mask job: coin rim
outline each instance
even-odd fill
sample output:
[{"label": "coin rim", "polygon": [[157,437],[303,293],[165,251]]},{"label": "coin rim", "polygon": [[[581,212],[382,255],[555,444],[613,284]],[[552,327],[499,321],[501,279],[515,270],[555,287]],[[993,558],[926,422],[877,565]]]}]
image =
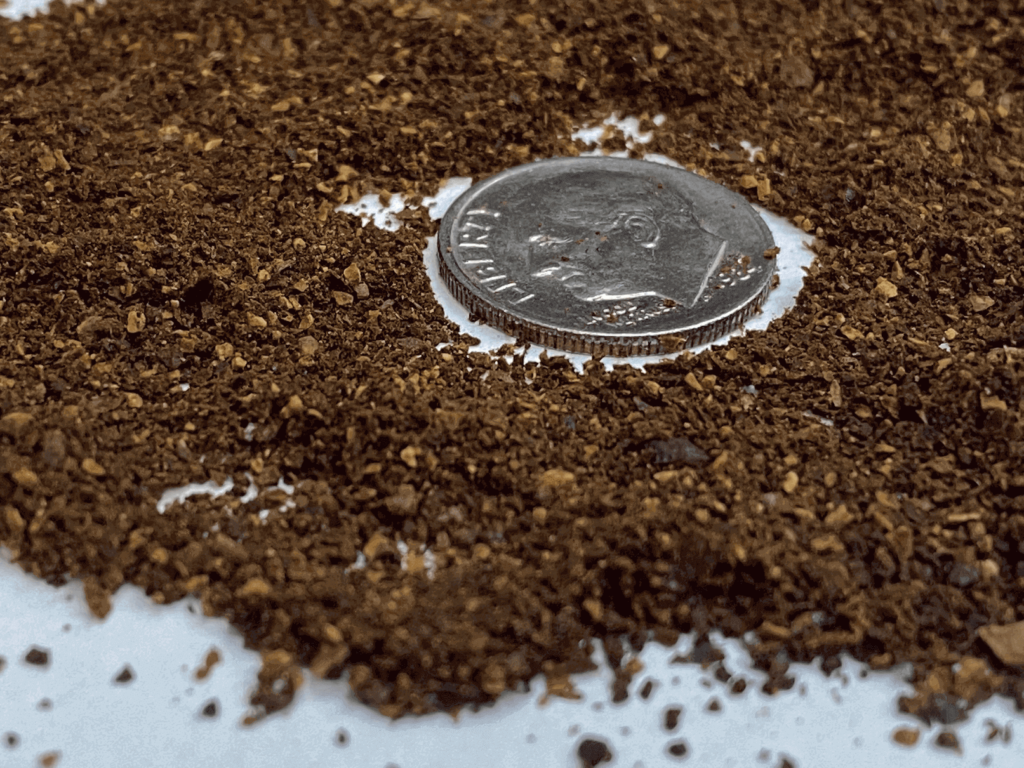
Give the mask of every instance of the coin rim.
[{"label": "coin rim", "polygon": [[[539,165],[555,164],[572,165],[582,162],[601,162],[612,165],[628,165],[634,168],[640,162],[660,169],[688,173],[711,184],[717,183],[681,168],[630,158],[578,157],[546,159],[511,167],[482,180],[465,191],[452,203],[442,220],[436,244],[440,276],[453,297],[474,316],[480,317],[488,324],[519,340],[535,343],[568,352],[603,356],[626,357],[666,354],[707,344],[734,331],[759,311],[772,288],[777,272],[776,260],[770,260],[770,271],[761,290],[728,312],[715,319],[697,324],[692,328],[646,333],[600,334],[572,329],[558,328],[528,320],[490,302],[478,295],[471,281],[463,282],[458,275],[464,272],[454,260],[451,237],[454,222],[465,207],[467,200],[499,182],[500,177],[522,173]],[[774,246],[774,235],[752,205],[757,223]],[[743,197],[723,187],[749,205]]]}]

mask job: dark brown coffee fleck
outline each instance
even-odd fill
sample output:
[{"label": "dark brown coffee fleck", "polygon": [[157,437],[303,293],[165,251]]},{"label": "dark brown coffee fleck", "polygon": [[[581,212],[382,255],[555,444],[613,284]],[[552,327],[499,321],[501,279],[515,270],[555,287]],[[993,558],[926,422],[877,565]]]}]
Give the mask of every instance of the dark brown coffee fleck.
[{"label": "dark brown coffee fleck", "polygon": [[214,698],[207,701],[200,710],[201,715],[206,718],[217,718],[219,711],[219,704],[218,700]]},{"label": "dark brown coffee fleck", "polygon": [[689,751],[687,743],[681,740],[670,742],[666,749],[667,753],[671,756],[678,759],[685,758]]},{"label": "dark brown coffee fleck", "polygon": [[577,755],[579,759],[580,768],[594,768],[601,764],[612,760],[613,754],[606,743],[602,741],[593,739],[586,739],[580,743],[577,749]]},{"label": "dark brown coffee fleck", "polygon": [[664,717],[664,727],[666,731],[672,732],[677,728],[683,713],[683,707],[670,707],[665,710]]},{"label": "dark brown coffee fleck", "polygon": [[135,676],[131,666],[126,664],[114,678],[114,682],[120,684],[126,684],[132,681]]},{"label": "dark brown coffee fleck", "polygon": [[25,662],[34,666],[47,666],[50,661],[50,656],[48,650],[36,647],[32,647],[26,654],[24,658]]}]

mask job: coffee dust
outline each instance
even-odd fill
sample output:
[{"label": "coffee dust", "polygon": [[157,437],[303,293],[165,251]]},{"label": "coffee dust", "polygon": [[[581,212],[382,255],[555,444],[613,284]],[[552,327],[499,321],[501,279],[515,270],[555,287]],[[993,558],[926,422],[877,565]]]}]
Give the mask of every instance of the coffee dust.
[{"label": "coffee dust", "polygon": [[118,684],[126,684],[131,682],[135,677],[134,672],[130,665],[126,664],[114,678],[114,682]]},{"label": "coffee dust", "polygon": [[606,743],[602,741],[594,739],[586,739],[580,743],[577,752],[580,768],[594,768],[606,762],[610,762],[613,758],[613,754]]},{"label": "coffee dust", "polygon": [[[1024,677],[980,640],[979,631],[1024,620],[1024,312],[1021,196],[1024,33],[1020,8],[1004,0],[670,2],[494,2],[110,0],[0,25],[0,540],[26,570],[54,584],[82,577],[91,609],[102,617],[122,583],[138,584],[158,604],[198,595],[207,614],[227,617],[266,662],[253,703],[262,714],[287,705],[305,669],[328,679],[345,673],[361,700],[391,716],[485,703],[545,672],[551,692],[572,695],[570,675],[591,668],[592,641],[673,642],[680,632],[757,633],[750,651],[780,689],[789,663],[847,652],[877,668],[912,662],[918,693],[906,708],[927,717],[1001,693],[1024,703]],[[616,113],[665,118],[649,146],[736,190],[816,235],[816,257],[796,306],[768,330],[643,370],[590,364],[582,374],[554,355],[536,364],[472,351],[433,299],[420,253],[436,224],[414,207],[393,234],[332,211],[366,193],[420,199],[453,175],[480,178],[533,158],[579,153],[570,130]],[[156,508],[161,491],[187,482],[232,479],[234,492]],[[281,476],[296,489],[290,500],[276,485]],[[260,497],[242,502],[251,476]],[[739,141],[761,147],[751,160]]]},{"label": "coffee dust", "polygon": [[219,708],[219,704],[218,700],[214,698],[206,702],[203,706],[200,711],[201,716],[205,718],[215,718],[218,716]]}]

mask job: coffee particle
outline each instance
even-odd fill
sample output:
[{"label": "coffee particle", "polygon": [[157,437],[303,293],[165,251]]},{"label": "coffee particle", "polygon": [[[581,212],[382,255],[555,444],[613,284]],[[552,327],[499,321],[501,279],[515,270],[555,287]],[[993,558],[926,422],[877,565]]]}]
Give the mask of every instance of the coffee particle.
[{"label": "coffee particle", "polygon": [[197,680],[205,680],[211,673],[215,665],[221,661],[221,657],[218,648],[211,648],[207,653],[201,666],[196,669],[193,677]]},{"label": "coffee particle", "polygon": [[48,666],[50,659],[49,651],[38,647],[32,647],[26,654],[24,658],[25,662],[34,666]]},{"label": "coffee particle", "polygon": [[126,684],[132,681],[135,676],[131,666],[126,664],[114,678],[114,682],[120,684]]},{"label": "coffee particle", "polygon": [[595,768],[600,764],[612,761],[613,755],[606,743],[593,739],[586,739],[580,743],[577,752],[580,768]]},{"label": "coffee particle", "polygon": [[893,731],[892,737],[893,741],[899,744],[907,747],[911,747],[917,744],[920,736],[920,731],[916,728],[899,728]]},{"label": "coffee particle", "polygon": [[689,749],[685,741],[681,740],[677,740],[668,744],[666,750],[670,756],[680,759],[687,756]]},{"label": "coffee particle", "polygon": [[677,728],[684,709],[681,707],[671,707],[665,710],[664,719],[664,727],[666,731],[672,732]]},{"label": "coffee particle", "polygon": [[935,743],[938,747],[958,752],[962,752],[960,742],[956,734],[950,731],[943,730],[936,736]]}]

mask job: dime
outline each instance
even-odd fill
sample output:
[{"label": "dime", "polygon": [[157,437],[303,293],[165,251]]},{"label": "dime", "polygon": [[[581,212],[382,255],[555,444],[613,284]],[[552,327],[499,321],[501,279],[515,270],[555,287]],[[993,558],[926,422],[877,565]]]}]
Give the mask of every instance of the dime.
[{"label": "dime", "polygon": [[604,356],[652,355],[705,344],[734,330],[759,309],[771,287],[776,265],[770,252],[775,244],[768,226],[742,196],[691,172],[646,161],[601,157],[545,160],[512,168],[474,185],[456,200],[443,219],[438,239],[440,272],[451,293],[471,314],[519,339],[569,351]]}]

